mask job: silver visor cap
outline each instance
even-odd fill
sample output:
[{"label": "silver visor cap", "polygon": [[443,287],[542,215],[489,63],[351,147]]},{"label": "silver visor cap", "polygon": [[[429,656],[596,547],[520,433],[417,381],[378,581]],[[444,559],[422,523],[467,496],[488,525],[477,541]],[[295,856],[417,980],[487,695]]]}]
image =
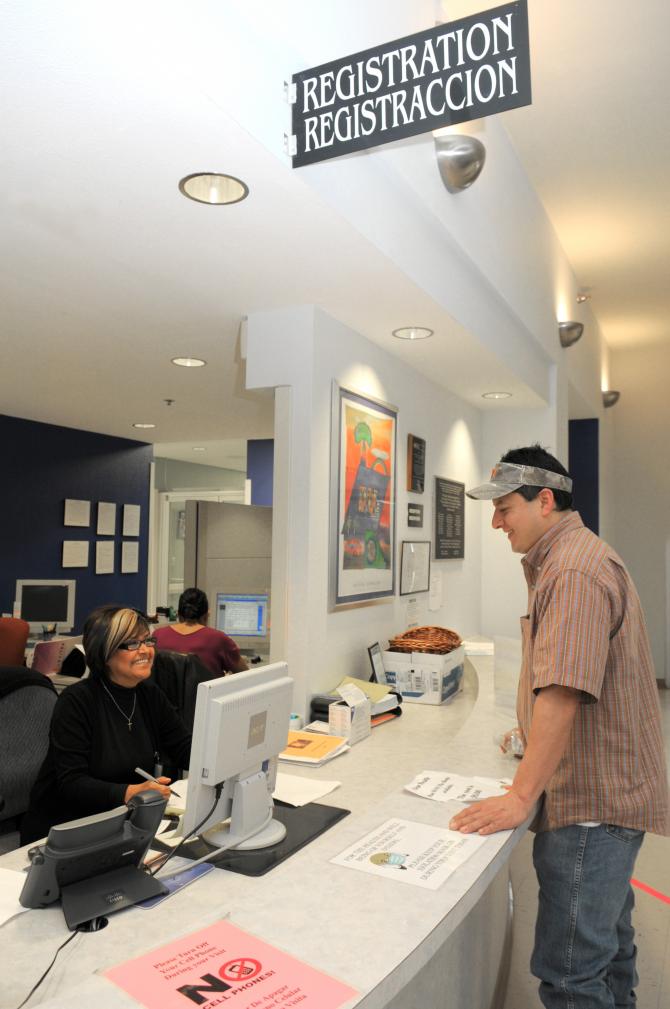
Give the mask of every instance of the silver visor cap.
[{"label": "silver visor cap", "polygon": [[465,492],[469,498],[489,500],[502,497],[517,490],[522,486],[530,486],[572,492],[572,479],[561,474],[541,468],[501,462],[492,469],[490,481]]}]

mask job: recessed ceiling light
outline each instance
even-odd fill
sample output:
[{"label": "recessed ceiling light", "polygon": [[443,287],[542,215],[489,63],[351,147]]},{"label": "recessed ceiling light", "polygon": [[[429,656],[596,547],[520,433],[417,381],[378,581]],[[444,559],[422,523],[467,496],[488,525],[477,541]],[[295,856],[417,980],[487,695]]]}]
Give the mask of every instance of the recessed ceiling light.
[{"label": "recessed ceiling light", "polygon": [[157,426],[153,423],[133,423],[132,427],[139,429],[152,429]]},{"label": "recessed ceiling light", "polygon": [[171,359],[171,363],[181,367],[192,368],[196,368],[205,366],[207,362],[205,360],[191,357],[178,357]]},{"label": "recessed ceiling light", "polygon": [[182,179],[179,183],[179,188],[183,195],[197,202],[213,205],[223,205],[236,203],[245,199],[249,192],[247,185],[238,178],[223,173],[194,173]]},{"label": "recessed ceiling light", "polygon": [[423,327],[413,326],[411,327],[402,327],[392,331],[392,335],[398,339],[411,340],[418,340],[428,338],[434,334],[434,330]]},{"label": "recessed ceiling light", "polygon": [[591,299],[591,295],[587,293],[581,292],[577,294],[576,301],[580,304],[585,302]]},{"label": "recessed ceiling light", "polygon": [[206,448],[203,446],[194,446],[191,451],[198,452],[205,452]]},{"label": "recessed ceiling light", "polygon": [[493,391],[482,394],[482,398],[494,400],[498,400],[502,399],[511,398],[512,394],[508,392],[502,391]]}]

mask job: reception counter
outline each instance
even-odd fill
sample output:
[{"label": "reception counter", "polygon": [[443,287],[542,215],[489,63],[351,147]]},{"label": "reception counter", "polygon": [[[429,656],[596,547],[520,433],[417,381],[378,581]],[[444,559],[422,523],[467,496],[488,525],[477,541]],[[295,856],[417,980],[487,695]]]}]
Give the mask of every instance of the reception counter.
[{"label": "reception counter", "polygon": [[[458,806],[416,797],[402,789],[422,769],[501,777],[513,775],[516,766],[495,747],[494,737],[514,725],[514,714],[506,707],[496,706],[493,657],[467,659],[463,689],[448,706],[404,705],[403,716],[372,730],[371,736],[322,768],[289,768],[286,773],[340,781],[342,786],[322,801],[349,809],[352,813],[264,877],[252,878],[217,869],[150,911],[134,908],[110,916],[108,927],[101,932],[79,935],[66,947],[30,1004],[68,1007],[77,1002],[103,1009],[137,1004],[96,972],[228,916],[231,922],[352,986],[361,994],[346,1007],[405,1009],[490,1009],[504,996],[510,917],[507,861],[527,826],[491,838],[437,890],[424,889],[334,865],[329,860],[392,816],[445,828]],[[20,914],[0,930],[4,954],[2,1007],[18,1006],[68,934],[59,906]],[[24,849],[2,857],[0,867],[19,868],[27,863]]]}]

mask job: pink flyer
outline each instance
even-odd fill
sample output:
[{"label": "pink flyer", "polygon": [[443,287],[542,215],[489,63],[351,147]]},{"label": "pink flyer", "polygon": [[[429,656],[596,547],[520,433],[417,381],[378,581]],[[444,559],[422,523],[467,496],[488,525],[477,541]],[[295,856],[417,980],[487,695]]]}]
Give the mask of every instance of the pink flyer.
[{"label": "pink flyer", "polygon": [[335,1009],[357,995],[357,991],[247,933],[225,920],[103,972],[105,976],[149,1009],[188,1009],[195,1006],[205,1009],[234,1005],[236,1009],[286,1009],[300,1005],[301,1009]]}]

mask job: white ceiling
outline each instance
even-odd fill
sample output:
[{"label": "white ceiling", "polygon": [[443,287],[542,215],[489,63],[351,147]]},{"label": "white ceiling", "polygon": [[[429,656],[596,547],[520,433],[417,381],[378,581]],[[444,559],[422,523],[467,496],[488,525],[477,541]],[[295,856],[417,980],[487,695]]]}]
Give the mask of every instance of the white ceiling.
[{"label": "white ceiling", "polygon": [[[145,440],[166,443],[211,444],[218,439],[272,436],[273,398],[266,392],[246,392],[239,350],[239,323],[248,312],[313,302],[430,375],[459,375],[459,394],[482,407],[481,391],[503,387],[515,392],[514,405],[538,405],[538,400],[398,268],[195,85],[186,61],[199,58],[193,49],[178,66],[170,46],[150,45],[135,24],[149,3],[5,0],[0,11],[0,85],[7,100],[2,113],[4,143],[0,152],[2,354],[0,412],[142,440],[132,422],[155,422]],[[665,68],[670,24],[666,2],[648,0],[634,8],[603,0],[530,0],[534,104],[504,117],[522,161],[545,205],[581,284],[592,292],[592,307],[611,345],[666,338],[670,306],[667,271],[670,228],[667,184],[670,156]],[[357,10],[351,0],[321,0],[318,26],[304,0],[288,0],[263,7],[284,36],[292,36],[319,62],[386,39],[358,34],[352,13],[350,43],[335,42],[323,22]],[[227,170],[249,183],[250,199],[231,207],[209,208],[180,196],[176,182],[189,172],[219,166],[223,149]],[[416,320],[455,337],[448,347],[433,340],[409,348],[388,336],[393,328]],[[167,20],[177,37],[185,7],[168,2],[156,5],[157,39]],[[202,356],[209,364],[203,369],[176,369],[169,360],[176,355]],[[440,5],[455,17],[493,4],[446,2]],[[389,2],[389,39],[393,13],[403,2]],[[212,7],[198,0],[188,13]]]}]

